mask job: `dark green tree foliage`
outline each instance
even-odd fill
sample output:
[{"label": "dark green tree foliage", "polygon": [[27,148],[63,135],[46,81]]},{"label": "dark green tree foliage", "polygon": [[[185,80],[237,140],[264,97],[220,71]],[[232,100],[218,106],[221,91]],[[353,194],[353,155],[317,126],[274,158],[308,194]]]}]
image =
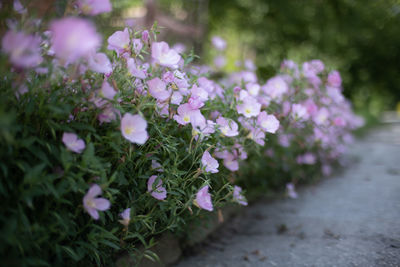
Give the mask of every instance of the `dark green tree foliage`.
[{"label": "dark green tree foliage", "polygon": [[[281,61],[289,56],[287,52],[297,48],[303,51],[301,60],[305,60],[319,57],[334,64],[343,73],[348,73],[344,78],[345,95],[362,97],[367,100],[374,95],[390,95],[392,100],[400,100],[400,76],[398,72],[400,65],[400,33],[399,29],[400,21],[400,2],[392,0],[374,1],[333,0],[327,1],[315,0],[299,1],[247,0],[221,0],[219,1],[210,1],[210,24],[211,30],[223,31],[231,26],[239,32],[242,40],[255,49],[257,56],[256,63],[260,68],[258,73],[261,77],[268,78],[273,75]],[[273,62],[264,59],[271,54],[275,55]]]}]

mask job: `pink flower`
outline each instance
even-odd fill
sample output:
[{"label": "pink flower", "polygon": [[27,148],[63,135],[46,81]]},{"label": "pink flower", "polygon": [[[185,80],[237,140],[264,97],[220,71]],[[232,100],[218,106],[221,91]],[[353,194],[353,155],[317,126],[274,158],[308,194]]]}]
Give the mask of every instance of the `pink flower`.
[{"label": "pink flower", "polygon": [[320,60],[311,60],[311,61],[303,63],[303,72],[306,77],[313,77],[322,72],[324,69],[325,68],[323,62]]},{"label": "pink flower", "polygon": [[166,67],[177,68],[178,66],[179,61],[181,60],[181,56],[174,50],[169,48],[169,45],[165,42],[156,42],[152,43],[152,58],[159,64]]},{"label": "pink flower", "polygon": [[150,192],[153,197],[159,200],[163,200],[166,198],[167,192],[165,188],[163,187],[162,186],[162,180],[158,178],[158,182],[156,186],[153,185],[157,178],[157,176],[156,175],[152,175],[149,179],[147,184],[148,192]]},{"label": "pink flower", "polygon": [[307,120],[309,117],[309,115],[307,111],[306,107],[305,107],[301,104],[293,104],[292,107],[292,112],[291,114],[293,119],[296,120]]},{"label": "pink flower", "polygon": [[262,111],[259,115],[257,119],[257,123],[261,126],[264,131],[271,133],[276,133],[277,129],[278,130],[280,123],[276,118],[274,115],[269,115],[264,111]]},{"label": "pink flower", "polygon": [[198,99],[202,102],[204,102],[208,100],[208,92],[204,89],[201,87],[196,86],[198,85],[193,85],[192,89],[191,90],[191,97],[197,99]]},{"label": "pink flower", "polygon": [[29,35],[22,32],[15,32],[10,30],[7,31],[2,40],[2,50],[10,56],[10,62],[14,65],[21,68],[26,68],[35,67],[40,64],[43,60],[40,49],[40,38],[33,35]]},{"label": "pink flower", "polygon": [[19,0],[14,0],[13,5],[14,10],[18,13],[21,14],[25,14],[27,11],[27,9],[23,6]]},{"label": "pink flower", "polygon": [[178,115],[174,115],[174,118],[179,124],[184,125],[191,123],[194,128],[197,127],[203,128],[206,124],[206,121],[204,117],[201,113],[200,110],[191,108],[191,106],[187,103],[180,105],[177,110]]},{"label": "pink flower", "polygon": [[52,45],[52,49],[57,57],[66,64],[75,62],[82,57],[87,56],[98,48],[101,42],[101,37],[96,31],[94,25],[85,19],[70,17],[69,18],[65,18],[52,22],[50,27],[52,38],[51,37]]},{"label": "pink flower", "polygon": [[314,154],[309,152],[306,153],[302,155],[299,155],[297,158],[297,163],[300,164],[312,165],[316,163],[316,158]]},{"label": "pink flower", "polygon": [[88,67],[92,70],[99,73],[110,74],[112,71],[112,67],[111,63],[106,54],[102,53],[92,53],[88,58]]},{"label": "pink flower", "polygon": [[85,148],[85,144],[83,140],[82,139],[78,139],[78,137],[77,135],[73,133],[69,133],[65,132],[64,134],[63,132],[62,140],[68,150],[70,150],[76,153],[81,153]]},{"label": "pink flower", "polygon": [[104,81],[100,90],[100,96],[107,99],[112,100],[114,99],[114,97],[117,93],[111,85],[106,81]]},{"label": "pink flower", "polygon": [[241,192],[242,192],[242,188],[238,186],[235,185],[234,188],[233,196],[234,200],[238,202],[238,203],[242,205],[247,206],[248,204],[245,197],[243,196]]},{"label": "pink flower", "polygon": [[298,197],[297,192],[296,194],[295,188],[293,183],[290,183],[286,184],[286,186],[287,192],[289,197],[294,199]]},{"label": "pink flower", "polygon": [[118,56],[129,50],[130,40],[128,28],[125,28],[124,31],[117,31],[110,36],[107,41],[108,41],[108,45],[107,49],[109,50],[113,50],[116,52]]},{"label": "pink flower", "polygon": [[340,74],[338,71],[334,70],[335,71],[330,72],[328,76],[327,82],[329,86],[336,87],[340,87],[342,82]]},{"label": "pink flower", "polygon": [[149,32],[146,30],[145,29],[142,33],[141,40],[142,38],[143,42],[147,43],[149,39]]},{"label": "pink flower", "polygon": [[239,170],[239,163],[236,157],[232,154],[228,152],[225,156],[223,162],[224,166],[229,170],[233,172]]},{"label": "pink flower", "polygon": [[160,78],[156,77],[151,80],[147,81],[147,84],[149,89],[149,93],[155,98],[160,101],[164,101],[168,99],[171,95],[171,92],[166,89],[166,85]]},{"label": "pink flower", "polygon": [[131,210],[132,209],[129,208],[125,209],[121,214],[120,212],[120,217],[123,219],[118,221],[120,222],[120,223],[127,227],[129,224],[131,219],[130,218],[130,214]]},{"label": "pink flower", "polygon": [[109,123],[116,120],[118,115],[119,118],[120,116],[120,112],[117,108],[116,110],[111,104],[104,109],[102,111],[98,116],[98,121],[99,119],[100,124],[105,123]]},{"label": "pink flower", "polygon": [[143,144],[147,141],[148,137],[148,134],[146,130],[147,126],[147,123],[145,119],[139,115],[133,115],[129,113],[127,113],[122,117],[121,124],[121,131],[123,136],[128,140],[133,143],[139,144]]},{"label": "pink flower", "polygon": [[84,196],[83,200],[83,204],[85,209],[93,219],[97,220],[99,219],[99,215],[98,210],[103,211],[108,210],[110,206],[110,201],[104,198],[95,198],[102,193],[101,187],[97,184],[93,184],[90,188],[85,196]]},{"label": "pink flower", "polygon": [[250,95],[255,96],[257,96],[259,94],[260,88],[261,88],[259,84],[255,83],[249,83],[247,84],[246,85],[246,89]]},{"label": "pink flower", "polygon": [[206,172],[217,173],[219,165],[217,160],[213,158],[209,152],[207,151],[206,150],[203,154],[202,159],[202,164],[205,169]]},{"label": "pink flower", "polygon": [[239,114],[243,114],[246,118],[249,118],[260,115],[259,114],[261,109],[261,104],[257,102],[258,101],[254,98],[250,96],[249,96],[245,98],[241,104],[237,105],[237,110]]},{"label": "pink flower", "polygon": [[77,4],[79,8],[82,12],[83,13],[87,15],[98,15],[98,14],[110,12],[113,9],[109,0],[77,0]]},{"label": "pink flower", "polygon": [[177,91],[173,92],[173,93],[171,97],[171,104],[179,105],[182,102],[183,98],[182,94],[178,91]]},{"label": "pink flower", "polygon": [[211,41],[212,41],[213,46],[218,50],[222,51],[225,50],[226,46],[226,41],[220,37],[218,36],[213,36]]},{"label": "pink flower", "polygon": [[253,140],[254,141],[258,144],[262,146],[264,146],[265,142],[264,140],[265,138],[265,134],[261,129],[255,128],[251,128],[249,133],[247,137]]},{"label": "pink flower", "polygon": [[285,80],[280,76],[276,76],[268,80],[266,84],[261,88],[264,92],[264,93],[271,97],[272,100],[279,101],[281,100],[283,95],[289,91],[289,88]]},{"label": "pink flower", "polygon": [[146,71],[141,68],[142,67],[137,66],[134,59],[133,58],[129,58],[127,61],[127,67],[129,71],[130,74],[135,77],[141,79],[145,79],[146,77]]},{"label": "pink flower", "polygon": [[210,211],[213,211],[213,207],[211,197],[212,196],[208,193],[209,187],[210,186],[206,185],[199,190],[196,195],[195,203],[202,209]]},{"label": "pink flower", "polygon": [[134,39],[132,40],[134,53],[137,55],[140,53],[142,48],[143,48],[143,44],[141,40],[139,39]]},{"label": "pink flower", "polygon": [[158,172],[162,172],[164,171],[160,163],[155,160],[152,160],[151,167],[151,169],[156,171]]},{"label": "pink flower", "polygon": [[239,134],[238,130],[238,126],[236,122],[230,119],[227,119],[221,116],[216,121],[216,122],[219,126],[219,128],[222,134],[229,137],[237,136]]}]

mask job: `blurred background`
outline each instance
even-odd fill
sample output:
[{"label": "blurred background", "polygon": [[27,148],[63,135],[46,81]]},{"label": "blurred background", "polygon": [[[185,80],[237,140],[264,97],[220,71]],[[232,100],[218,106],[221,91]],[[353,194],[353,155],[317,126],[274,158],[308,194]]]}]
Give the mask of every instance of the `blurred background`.
[{"label": "blurred background", "polygon": [[[381,110],[395,108],[400,98],[400,0],[298,0],[160,0],[112,0],[113,12],[95,17],[98,30],[104,34],[104,38],[116,30],[126,26],[131,26],[139,28],[152,27],[154,20],[163,27],[159,39],[167,41],[171,44],[179,43],[179,48],[193,49],[201,57],[202,63],[213,64],[217,52],[211,48],[211,38],[216,35],[221,37],[227,41],[227,48],[224,52],[225,59],[222,69],[226,71],[232,71],[238,68],[238,61],[252,59],[258,68],[257,73],[262,82],[273,76],[284,59],[291,59],[298,62],[319,58],[332,68],[339,70],[342,75],[345,95],[352,100],[356,109],[377,115]],[[41,17],[47,14],[63,16],[69,0],[30,0],[28,6]],[[1,30],[5,29],[7,21],[1,20]],[[2,8],[4,13],[7,2],[13,1],[5,0]]]}]

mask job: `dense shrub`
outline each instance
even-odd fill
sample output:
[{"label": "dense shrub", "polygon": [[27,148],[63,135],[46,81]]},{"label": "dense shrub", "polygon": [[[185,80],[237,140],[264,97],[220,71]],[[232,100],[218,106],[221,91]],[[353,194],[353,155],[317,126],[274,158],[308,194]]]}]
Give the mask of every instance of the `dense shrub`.
[{"label": "dense shrub", "polygon": [[[289,194],[295,198],[294,183],[321,169],[327,174],[344,149],[344,144],[351,139],[349,131],[360,125],[362,121],[352,113],[350,105],[342,96],[340,74],[328,71],[320,60],[305,62],[301,69],[294,62],[284,61],[281,73],[261,86],[250,64],[247,70],[229,75],[218,81],[209,78],[210,68],[191,64],[196,57],[191,53],[179,54],[164,42],[156,42],[157,25],[149,31],[129,28],[116,32],[107,39],[107,54],[100,52],[101,38],[87,18],[65,17],[39,27],[50,31],[39,31],[28,19],[19,21],[2,38],[0,105],[1,172],[0,195],[3,204],[0,209],[2,266],[112,265],[118,252],[127,251],[133,255],[134,260],[139,261],[138,244],[147,248],[154,244],[154,237],[166,231],[180,231],[200,214],[215,210],[230,202],[248,205],[237,182],[247,186],[247,190],[265,190],[273,185],[288,184]],[[247,175],[268,170],[263,178]],[[89,4],[83,11],[91,15]],[[155,257],[148,250],[146,256]]]}]

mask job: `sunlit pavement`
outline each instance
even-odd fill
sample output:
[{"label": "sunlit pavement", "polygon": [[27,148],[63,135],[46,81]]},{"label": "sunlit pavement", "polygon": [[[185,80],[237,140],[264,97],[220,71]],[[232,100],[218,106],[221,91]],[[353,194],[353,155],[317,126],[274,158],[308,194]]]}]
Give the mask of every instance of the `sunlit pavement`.
[{"label": "sunlit pavement", "polygon": [[393,121],[376,129],[350,147],[346,157],[351,163],[332,177],[324,179],[316,185],[299,188],[299,199],[280,199],[273,201],[261,201],[248,208],[241,214],[227,223],[203,245],[197,247],[195,252],[176,265],[180,267],[191,266],[330,266],[400,266],[400,123]]}]

